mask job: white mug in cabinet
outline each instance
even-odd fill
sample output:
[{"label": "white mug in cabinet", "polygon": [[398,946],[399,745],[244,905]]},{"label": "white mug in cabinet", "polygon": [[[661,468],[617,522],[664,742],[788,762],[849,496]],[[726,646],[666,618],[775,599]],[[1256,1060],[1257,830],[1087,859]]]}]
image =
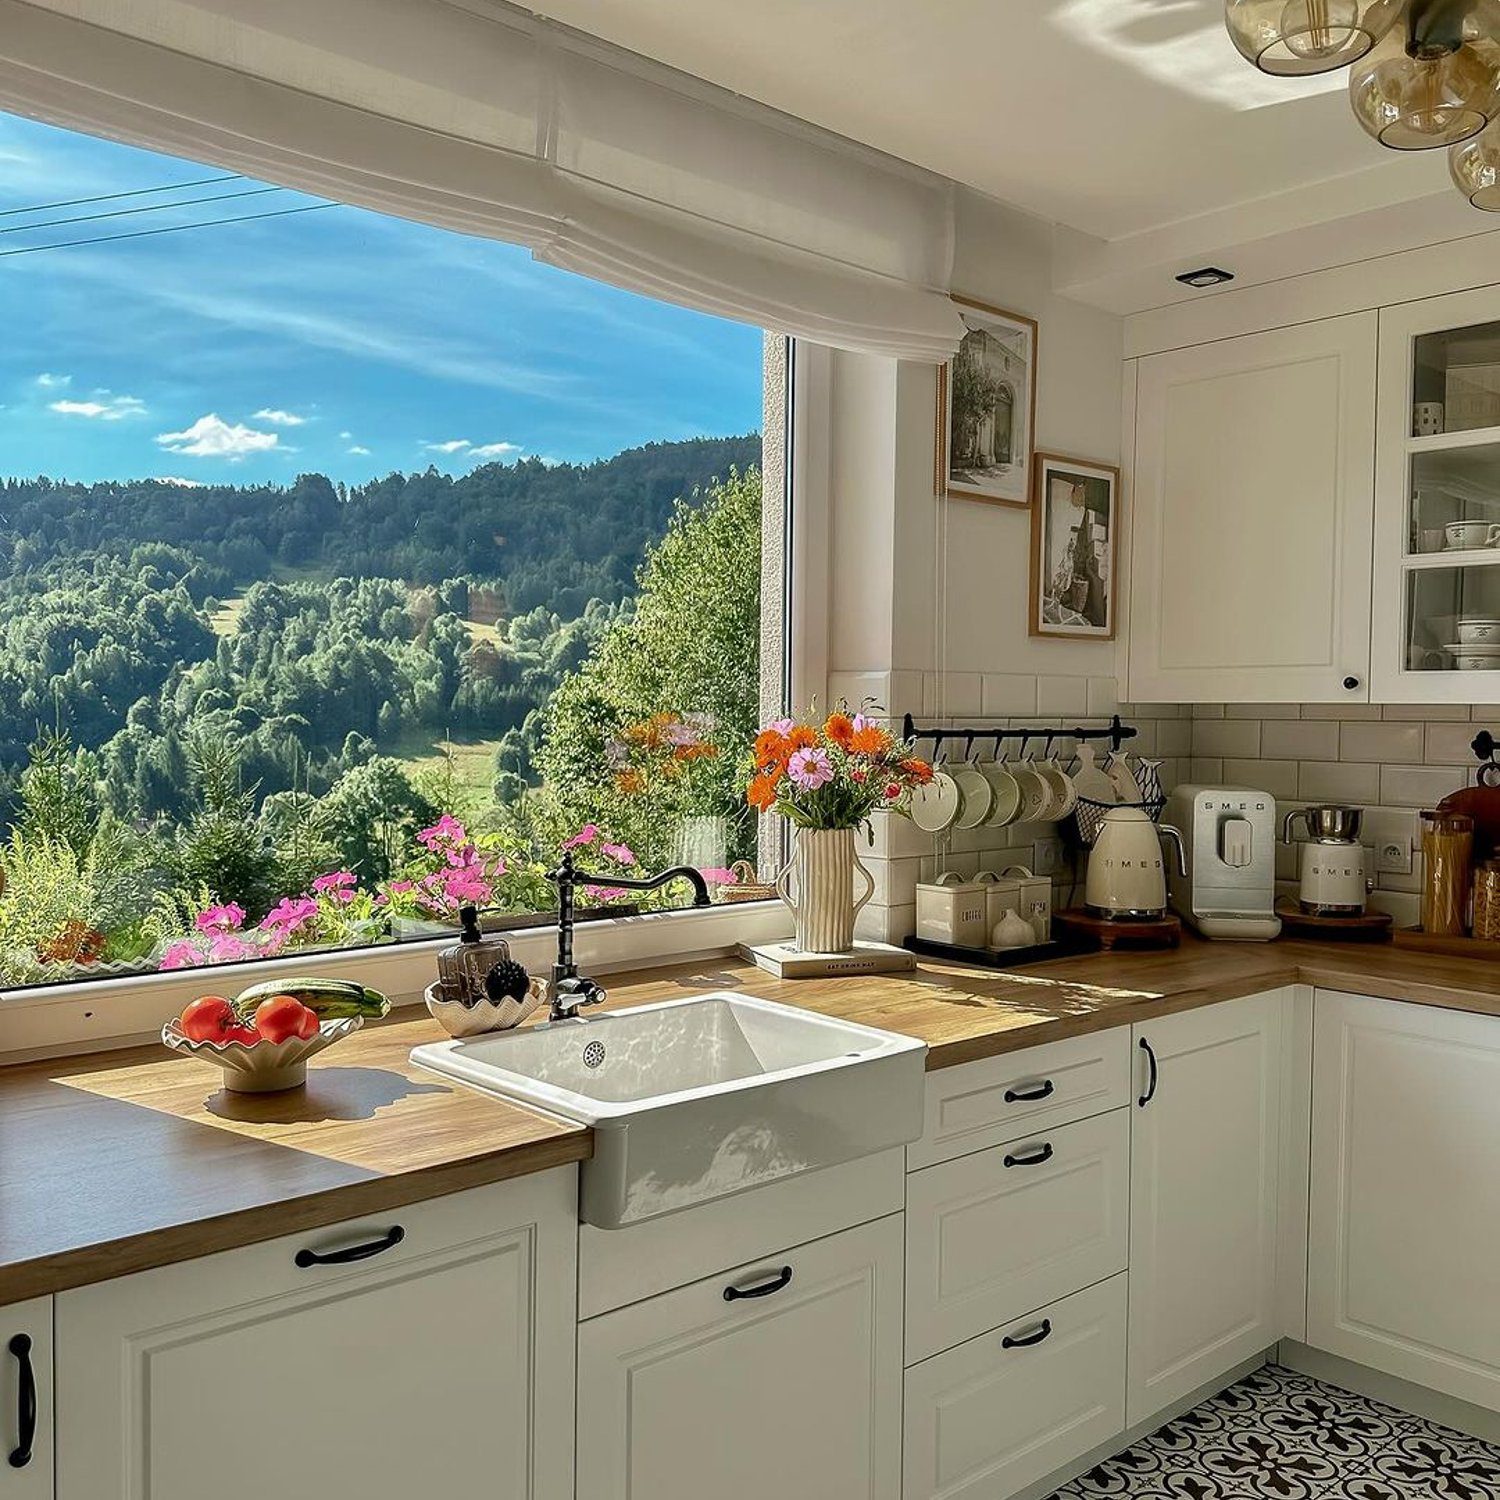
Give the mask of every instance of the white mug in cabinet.
[{"label": "white mug in cabinet", "polygon": [[1457,628],[1459,644],[1463,646],[1500,645],[1500,619],[1470,618],[1460,618]]},{"label": "white mug in cabinet", "polygon": [[941,875],[932,883],[918,883],[916,887],[916,932],[918,937],[938,942],[968,947],[984,947],[987,935],[987,897],[985,887],[977,881],[966,880],[954,872]]},{"label": "white mug in cabinet", "polygon": [[1444,404],[1440,402],[1420,402],[1414,404],[1412,411],[1412,427],[1414,437],[1433,436],[1444,433],[1445,423],[1445,411]]},{"label": "white mug in cabinet", "polygon": [[1493,547],[1500,543],[1500,525],[1483,521],[1466,520],[1448,523],[1445,527],[1446,550],[1462,550]]}]

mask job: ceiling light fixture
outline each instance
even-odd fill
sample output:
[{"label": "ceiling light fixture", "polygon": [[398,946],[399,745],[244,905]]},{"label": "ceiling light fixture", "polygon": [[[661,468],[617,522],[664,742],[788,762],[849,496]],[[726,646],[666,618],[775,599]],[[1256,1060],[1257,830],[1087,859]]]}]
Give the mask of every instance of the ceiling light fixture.
[{"label": "ceiling light fixture", "polygon": [[1265,73],[1300,77],[1350,66],[1350,104],[1361,126],[1383,146],[1405,151],[1450,147],[1450,175],[1474,206],[1500,212],[1500,137],[1490,124],[1500,118],[1500,0],[1225,0],[1225,25],[1238,51]]},{"label": "ceiling light fixture", "polygon": [[1233,280],[1233,273],[1216,267],[1205,267],[1196,270],[1177,274],[1175,279],[1184,284],[1194,288],[1208,288]]}]

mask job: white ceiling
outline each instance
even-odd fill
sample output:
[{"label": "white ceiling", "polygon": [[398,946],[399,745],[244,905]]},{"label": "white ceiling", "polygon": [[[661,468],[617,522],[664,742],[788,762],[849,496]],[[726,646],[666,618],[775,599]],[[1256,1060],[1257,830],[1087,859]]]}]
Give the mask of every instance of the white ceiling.
[{"label": "white ceiling", "polygon": [[[1222,0],[689,0],[541,0],[540,10],[552,18],[923,166],[1102,241],[1079,284],[1120,276],[1127,267],[1200,264],[1192,257],[1261,233],[1278,235],[1349,213],[1449,192],[1442,152],[1398,156],[1367,139],[1348,111],[1345,73],[1304,80],[1273,80],[1239,58],[1222,27]],[[1495,226],[1459,203],[1467,219],[1443,212],[1443,233],[1476,233]]]}]

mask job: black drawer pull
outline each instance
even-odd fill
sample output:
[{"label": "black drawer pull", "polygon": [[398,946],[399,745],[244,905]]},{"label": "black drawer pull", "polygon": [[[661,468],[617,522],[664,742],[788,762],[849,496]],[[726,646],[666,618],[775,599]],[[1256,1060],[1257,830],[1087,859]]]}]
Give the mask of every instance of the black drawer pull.
[{"label": "black drawer pull", "polygon": [[1140,1037],[1139,1046],[1144,1052],[1147,1059],[1149,1071],[1146,1090],[1137,1100],[1138,1107],[1144,1108],[1154,1097],[1158,1084],[1158,1061],[1153,1048],[1145,1037]]},{"label": "black drawer pull", "polygon": [[378,1239],[344,1249],[325,1253],[304,1249],[298,1251],[294,1258],[295,1266],[305,1269],[316,1266],[346,1264],[356,1262],[381,1254],[400,1244],[406,1238],[403,1226],[396,1225]]},{"label": "black drawer pull", "polygon": [[16,1358],[19,1368],[18,1411],[17,1416],[18,1445],[9,1453],[8,1460],[10,1466],[17,1469],[27,1467],[32,1460],[38,1413],[36,1379],[31,1357],[32,1341],[29,1335],[17,1333],[8,1341],[8,1350]]},{"label": "black drawer pull", "polygon": [[1007,1168],[1019,1166],[1030,1166],[1039,1165],[1051,1159],[1053,1155],[1053,1149],[1050,1143],[1044,1143],[1034,1152],[1028,1155],[1006,1154],[1003,1159],[1003,1165]]},{"label": "black drawer pull", "polygon": [[1007,1089],[1003,1095],[1005,1103],[1034,1102],[1045,1099],[1055,1092],[1054,1083],[1049,1079],[1044,1081],[1038,1086],[1024,1090],[1014,1089]]},{"label": "black drawer pull", "polygon": [[1038,1328],[1029,1334],[1018,1336],[1005,1335],[1002,1339],[1002,1348],[1006,1349],[1031,1347],[1039,1344],[1049,1337],[1052,1330],[1050,1319],[1044,1318]]},{"label": "black drawer pull", "polygon": [[733,1285],[726,1286],[723,1291],[723,1299],[727,1302],[742,1299],[760,1298],[772,1295],[789,1285],[793,1277],[793,1268],[789,1265],[784,1265],[778,1273],[759,1283],[743,1288]]}]

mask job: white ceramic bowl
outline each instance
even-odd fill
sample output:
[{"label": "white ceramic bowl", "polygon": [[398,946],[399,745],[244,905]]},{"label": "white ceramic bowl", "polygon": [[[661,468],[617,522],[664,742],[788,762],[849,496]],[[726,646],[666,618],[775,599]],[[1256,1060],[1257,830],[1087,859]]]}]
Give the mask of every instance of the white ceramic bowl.
[{"label": "white ceramic bowl", "polygon": [[436,994],[437,985],[429,986],[424,994],[428,1011],[451,1037],[461,1039],[512,1028],[530,1016],[546,1000],[546,983],[540,976],[532,976],[526,998],[521,1000],[507,999],[497,1002],[483,999],[468,1007],[457,1001],[439,999]]},{"label": "white ceramic bowl", "polygon": [[1457,628],[1459,643],[1464,646],[1500,646],[1500,619],[1469,618],[1459,620]]},{"label": "white ceramic bowl", "polygon": [[252,1046],[237,1042],[222,1043],[191,1040],[184,1036],[177,1018],[170,1021],[162,1028],[161,1041],[170,1049],[213,1062],[224,1071],[224,1089],[235,1092],[258,1093],[289,1089],[305,1083],[307,1059],[362,1027],[362,1016],[320,1022],[319,1031],[307,1039],[293,1037],[276,1044],[262,1040]]},{"label": "white ceramic bowl", "polygon": [[1455,667],[1459,670],[1500,670],[1500,644],[1492,645],[1467,645],[1453,644],[1444,648],[1452,654]]}]

